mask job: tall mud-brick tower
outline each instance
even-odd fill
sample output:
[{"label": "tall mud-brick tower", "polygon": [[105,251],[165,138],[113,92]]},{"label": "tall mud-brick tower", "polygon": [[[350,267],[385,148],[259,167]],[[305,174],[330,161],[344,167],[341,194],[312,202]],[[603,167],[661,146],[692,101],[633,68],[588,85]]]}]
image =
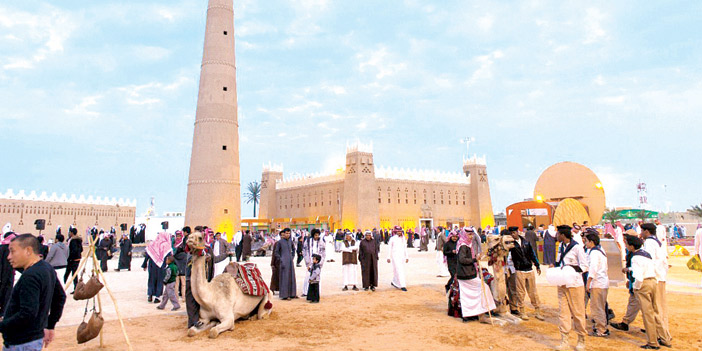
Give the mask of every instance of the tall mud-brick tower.
[{"label": "tall mud-brick tower", "polygon": [[240,228],[241,220],[239,151],[236,82],[234,26],[233,0],[210,0],[208,5],[204,46],[191,157],[186,205],[185,224],[191,226],[206,225],[217,231],[226,232],[229,237]]}]

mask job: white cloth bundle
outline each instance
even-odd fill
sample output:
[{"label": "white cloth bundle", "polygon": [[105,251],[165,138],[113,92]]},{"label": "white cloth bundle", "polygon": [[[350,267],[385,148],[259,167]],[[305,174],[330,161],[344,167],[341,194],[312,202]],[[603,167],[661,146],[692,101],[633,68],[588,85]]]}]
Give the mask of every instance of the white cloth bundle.
[{"label": "white cloth bundle", "polygon": [[582,275],[576,272],[574,268],[569,266],[563,267],[557,267],[549,268],[546,273],[546,278],[548,283],[552,285],[558,286],[575,287],[582,285]]}]

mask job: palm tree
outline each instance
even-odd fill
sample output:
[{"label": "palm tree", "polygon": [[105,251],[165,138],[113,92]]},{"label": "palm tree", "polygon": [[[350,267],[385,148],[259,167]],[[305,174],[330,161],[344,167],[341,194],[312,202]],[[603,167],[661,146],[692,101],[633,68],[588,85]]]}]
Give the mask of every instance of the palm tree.
[{"label": "palm tree", "polygon": [[256,207],[259,202],[261,194],[261,185],[256,180],[247,184],[247,191],[245,194],[247,204],[253,202],[253,217],[256,217]]},{"label": "palm tree", "polygon": [[616,210],[616,209],[612,209],[610,210],[606,210],[603,216],[605,222],[609,222],[613,224],[619,217],[619,211]]},{"label": "palm tree", "polygon": [[701,218],[702,218],[702,204],[700,205],[692,205],[690,209],[687,210],[687,212],[694,216]]},{"label": "palm tree", "polygon": [[648,211],[642,209],[636,212],[636,217],[642,221],[645,221],[648,217],[649,214]]}]

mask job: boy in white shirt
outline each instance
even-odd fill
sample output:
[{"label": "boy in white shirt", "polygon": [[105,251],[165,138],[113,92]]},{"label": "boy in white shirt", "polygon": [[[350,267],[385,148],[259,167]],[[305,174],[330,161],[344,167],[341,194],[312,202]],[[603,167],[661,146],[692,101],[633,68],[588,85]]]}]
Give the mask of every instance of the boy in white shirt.
[{"label": "boy in white shirt", "polygon": [[586,285],[586,290],[590,295],[590,307],[591,315],[595,322],[592,336],[601,337],[605,337],[610,335],[607,325],[607,318],[606,309],[608,289],[609,284],[607,259],[606,255],[600,246],[600,239],[597,234],[591,233],[586,235],[588,252],[588,279]]},{"label": "boy in white shirt", "polygon": [[666,295],[666,282],[668,270],[667,249],[665,244],[661,242],[657,235],[657,227],[652,223],[645,223],[641,225],[642,232],[641,236],[644,240],[643,247],[652,257],[656,273],[657,285],[657,304],[664,327],[668,330],[667,302]]},{"label": "boy in white shirt", "polygon": [[[558,286],[559,316],[559,330],[561,334],[561,342],[556,348],[556,350],[570,350],[570,346],[568,340],[568,334],[573,327],[578,335],[576,351],[585,351],[585,336],[587,333],[585,327],[585,292],[583,279],[579,277],[572,286],[564,285]],[[558,241],[560,242],[559,257],[556,266],[561,267],[570,266],[578,273],[582,274],[588,271],[587,255],[585,254],[583,246],[574,241],[570,226],[565,225],[557,226],[558,232]]]},{"label": "boy in white shirt", "polygon": [[630,270],[634,279],[634,292],[641,305],[641,310],[648,340],[646,345],[640,347],[644,349],[659,349],[660,345],[671,347],[670,341],[671,337],[667,329],[663,326],[656,300],[657,296],[657,286],[655,265],[650,254],[642,249],[643,244],[640,238],[633,236],[628,236],[626,240],[627,242],[627,249],[633,253]]}]

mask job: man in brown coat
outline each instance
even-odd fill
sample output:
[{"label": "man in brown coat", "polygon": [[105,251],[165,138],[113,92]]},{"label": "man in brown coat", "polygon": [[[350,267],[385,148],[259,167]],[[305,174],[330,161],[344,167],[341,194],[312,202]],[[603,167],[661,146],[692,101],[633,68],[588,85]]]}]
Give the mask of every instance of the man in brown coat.
[{"label": "man in brown coat", "polygon": [[364,291],[370,289],[374,291],[378,284],[378,275],[379,243],[373,239],[373,235],[370,231],[366,231],[364,237],[359,246],[359,257],[362,273],[362,284]]}]

